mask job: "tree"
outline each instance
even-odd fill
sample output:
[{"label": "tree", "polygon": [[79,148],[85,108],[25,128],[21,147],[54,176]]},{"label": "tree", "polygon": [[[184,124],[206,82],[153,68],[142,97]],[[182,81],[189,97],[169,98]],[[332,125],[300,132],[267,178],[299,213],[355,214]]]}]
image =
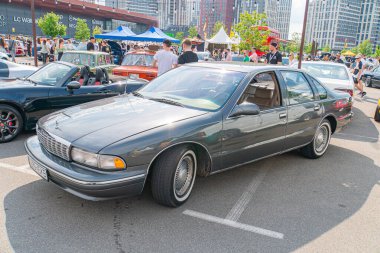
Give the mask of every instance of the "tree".
[{"label": "tree", "polygon": [[60,16],[59,16],[53,12],[51,12],[46,14],[38,19],[37,24],[40,28],[41,30],[46,36],[57,37],[58,35],[61,36],[65,35],[67,27],[64,25],[60,23]]},{"label": "tree", "polygon": [[330,46],[327,44],[322,48],[323,53],[324,52],[329,53],[331,50]]},{"label": "tree", "polygon": [[292,39],[288,43],[286,49],[286,51],[290,53],[291,52],[295,53],[299,52],[300,48],[301,40],[301,34],[299,33],[293,33],[292,35]]},{"label": "tree", "polygon": [[307,54],[311,54],[312,50],[312,43],[310,43],[306,45],[305,48],[305,53]]},{"label": "tree", "polygon": [[255,12],[251,13],[245,12],[240,14],[240,22],[236,24],[233,28],[234,32],[240,35],[241,41],[238,47],[242,50],[250,50],[253,45],[256,48],[261,51],[265,51],[268,50],[267,40],[269,35],[270,31],[258,30],[258,23],[262,26],[266,26],[266,17],[267,17],[265,13],[259,13]]},{"label": "tree", "polygon": [[198,34],[197,27],[195,26],[193,26],[189,28],[188,31],[188,37],[192,38],[197,36]]},{"label": "tree", "polygon": [[76,29],[75,34],[75,38],[78,40],[85,40],[89,39],[90,35],[90,30],[88,26],[86,21],[83,19],[78,18],[77,21]]},{"label": "tree", "polygon": [[181,41],[184,39],[184,32],[178,32],[175,34],[175,38]]},{"label": "tree", "polygon": [[95,26],[92,33],[93,35],[94,36],[98,34],[102,34],[102,28],[99,26]]},{"label": "tree", "polygon": [[372,45],[370,41],[371,40],[364,40],[360,45],[359,43],[358,48],[359,54],[360,52],[363,56],[364,55],[368,56],[372,54]]},{"label": "tree", "polygon": [[355,47],[350,50],[355,54],[358,54],[359,52],[359,51],[358,47]]},{"label": "tree", "polygon": [[373,53],[373,57],[377,57],[375,58],[380,57],[380,46],[378,46],[380,45],[376,46],[376,49],[374,55]]},{"label": "tree", "polygon": [[212,32],[212,36],[210,37],[213,37],[222,27],[224,30],[225,26],[224,23],[220,21],[217,21],[214,25]]}]

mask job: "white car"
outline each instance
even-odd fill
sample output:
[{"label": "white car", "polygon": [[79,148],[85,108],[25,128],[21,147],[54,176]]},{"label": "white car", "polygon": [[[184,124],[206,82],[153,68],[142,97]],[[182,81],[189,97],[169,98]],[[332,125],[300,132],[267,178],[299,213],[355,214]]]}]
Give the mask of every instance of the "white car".
[{"label": "white car", "polygon": [[[348,93],[353,96],[354,87],[354,83],[352,75],[349,70],[344,64],[329,62],[317,61],[319,62],[302,62],[302,69],[308,72],[312,75],[320,80],[324,84],[331,89],[336,90],[343,91]],[[298,67],[298,63],[293,65],[290,67],[296,68]]]},{"label": "white car", "polygon": [[8,60],[9,62],[10,59],[8,55],[6,53],[0,52],[0,59],[4,60]]},{"label": "white car", "polygon": [[26,77],[33,73],[38,69],[37,67],[19,64],[14,63],[9,61],[0,59],[0,79],[13,79]]}]

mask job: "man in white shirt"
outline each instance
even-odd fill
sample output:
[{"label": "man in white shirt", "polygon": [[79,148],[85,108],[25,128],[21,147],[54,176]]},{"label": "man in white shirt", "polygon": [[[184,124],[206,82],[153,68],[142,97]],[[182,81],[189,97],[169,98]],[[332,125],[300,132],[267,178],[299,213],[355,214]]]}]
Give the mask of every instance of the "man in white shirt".
[{"label": "man in white shirt", "polygon": [[155,67],[158,66],[158,76],[163,74],[171,69],[176,67],[178,63],[178,57],[171,52],[170,49],[171,45],[171,41],[166,39],[163,43],[163,50],[158,51],[154,56],[153,66]]}]

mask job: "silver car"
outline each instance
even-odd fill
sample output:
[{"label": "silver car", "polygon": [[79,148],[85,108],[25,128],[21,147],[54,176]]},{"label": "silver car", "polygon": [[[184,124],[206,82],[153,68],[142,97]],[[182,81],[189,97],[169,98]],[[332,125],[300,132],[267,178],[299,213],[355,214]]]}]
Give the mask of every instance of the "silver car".
[{"label": "silver car", "polygon": [[30,75],[35,72],[38,68],[37,67],[19,64],[5,60],[0,59],[0,79],[11,79],[22,78]]}]

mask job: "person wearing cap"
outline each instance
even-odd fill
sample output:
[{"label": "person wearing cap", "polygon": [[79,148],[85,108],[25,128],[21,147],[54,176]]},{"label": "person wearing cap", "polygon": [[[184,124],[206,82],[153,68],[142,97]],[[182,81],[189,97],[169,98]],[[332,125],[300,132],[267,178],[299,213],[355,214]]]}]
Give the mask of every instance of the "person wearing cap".
[{"label": "person wearing cap", "polygon": [[178,58],[178,64],[180,65],[193,62],[198,62],[198,58],[197,54],[192,51],[192,45],[190,40],[189,39],[185,39],[182,44],[183,52]]},{"label": "person wearing cap", "polygon": [[270,51],[266,56],[265,64],[281,64],[282,62],[282,57],[281,53],[277,51],[277,48],[278,44],[274,42],[272,42],[269,47]]},{"label": "person wearing cap", "polygon": [[363,71],[363,64],[361,60],[362,57],[361,54],[357,54],[355,58],[355,62],[351,65],[351,73],[353,74],[354,84],[355,82],[355,87],[360,91],[358,95],[362,96],[363,98],[366,94],[363,89],[363,84],[361,80],[361,76]]}]

